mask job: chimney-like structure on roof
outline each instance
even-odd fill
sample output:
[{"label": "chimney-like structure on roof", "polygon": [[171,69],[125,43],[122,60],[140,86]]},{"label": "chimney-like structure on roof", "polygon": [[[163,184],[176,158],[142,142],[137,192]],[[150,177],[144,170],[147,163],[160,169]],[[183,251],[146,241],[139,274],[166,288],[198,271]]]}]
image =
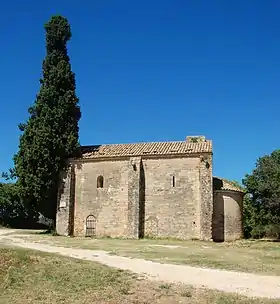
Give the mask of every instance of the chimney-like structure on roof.
[{"label": "chimney-like structure on roof", "polygon": [[200,135],[198,136],[188,136],[186,137],[186,141],[189,142],[195,143],[204,142],[206,141],[206,137],[202,135],[202,136]]}]

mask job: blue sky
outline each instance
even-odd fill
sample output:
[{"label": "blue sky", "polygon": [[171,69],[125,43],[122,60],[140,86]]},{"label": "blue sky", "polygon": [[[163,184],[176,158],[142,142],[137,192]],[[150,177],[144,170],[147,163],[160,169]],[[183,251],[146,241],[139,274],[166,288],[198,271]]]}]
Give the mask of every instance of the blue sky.
[{"label": "blue sky", "polygon": [[45,55],[44,24],[53,14],[61,14],[68,18],[72,28],[73,37],[68,47],[73,70],[76,74],[77,90],[82,112],[80,124],[80,144],[124,143],[128,142],[184,140],[187,135],[204,135],[213,140],[214,158],[214,174],[231,179],[241,180],[245,173],[251,172],[257,158],[279,148],[280,70],[280,1],[267,1],[169,0],[101,0],[68,1],[50,0],[46,2],[11,0],[0,3],[0,35],[1,39],[0,58],[1,103],[2,111],[0,134],[2,145],[0,152],[0,171],[5,171],[13,165],[12,158],[18,147],[18,124],[27,118],[27,109],[33,103],[38,92],[42,61]]}]

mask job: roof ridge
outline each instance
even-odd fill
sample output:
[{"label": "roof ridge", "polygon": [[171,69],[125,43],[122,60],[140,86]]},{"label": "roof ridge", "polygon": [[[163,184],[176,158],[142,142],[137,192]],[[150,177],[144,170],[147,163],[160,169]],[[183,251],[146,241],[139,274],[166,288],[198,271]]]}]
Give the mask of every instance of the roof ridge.
[{"label": "roof ridge", "polygon": [[206,153],[212,153],[212,141],[209,140],[204,142],[173,141],[165,142],[140,142],[124,144],[107,144],[87,146],[81,146],[82,154],[82,158],[93,158],[116,157],[120,157],[124,156],[128,157],[137,156],[174,155]]},{"label": "roof ridge", "polygon": [[179,141],[175,141],[175,140],[173,141],[145,141],[133,142],[123,143],[125,142],[119,143],[108,143],[89,145],[81,145],[81,147],[89,147],[102,146],[106,146],[123,145],[128,145],[145,144],[163,144],[168,143],[166,144],[173,143],[179,143],[196,144],[202,144],[212,142],[212,140],[206,140],[202,142],[188,142],[183,140]]}]

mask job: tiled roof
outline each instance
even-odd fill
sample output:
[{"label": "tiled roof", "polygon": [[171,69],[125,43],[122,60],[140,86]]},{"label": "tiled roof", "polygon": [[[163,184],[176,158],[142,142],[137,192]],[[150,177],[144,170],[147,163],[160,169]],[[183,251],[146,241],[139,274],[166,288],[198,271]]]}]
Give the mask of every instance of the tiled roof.
[{"label": "tiled roof", "polygon": [[226,179],[221,178],[217,177],[213,177],[213,182],[214,190],[227,190],[240,192],[244,192],[244,191],[241,186],[236,185],[235,183]]},{"label": "tiled roof", "polygon": [[119,144],[107,144],[96,146],[82,146],[82,158],[100,158],[113,157],[136,156],[166,155],[186,154],[203,153],[212,153],[212,141],[207,140],[202,142],[189,142],[185,141],[173,142],[155,142],[141,143]]}]

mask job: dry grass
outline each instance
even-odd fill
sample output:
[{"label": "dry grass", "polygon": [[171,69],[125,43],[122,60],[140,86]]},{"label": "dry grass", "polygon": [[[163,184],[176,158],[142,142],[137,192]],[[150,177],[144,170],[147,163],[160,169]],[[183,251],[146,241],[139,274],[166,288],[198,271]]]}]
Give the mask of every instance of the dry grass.
[{"label": "dry grass", "polygon": [[109,268],[96,263],[20,249],[15,249],[1,248],[0,253],[0,304],[24,304],[75,303],[79,304],[86,303],[136,304],[153,303],[165,304],[186,303],[197,303],[201,304],[208,303],[250,303],[254,304],[259,303],[277,303],[276,301],[263,299],[251,299],[245,298],[235,295],[201,289],[196,289],[186,286],[152,282],[141,279],[130,273],[119,270]]},{"label": "dry grass", "polygon": [[196,266],[214,268],[272,275],[280,275],[280,243],[261,241],[240,241],[232,243],[218,243],[195,241],[157,240],[148,240],[150,239],[141,240],[102,239],[74,238],[37,234],[33,234],[25,237],[22,233],[21,238],[27,239],[33,241],[51,244],[58,246],[99,250],[104,250],[116,255],[141,258],[164,263],[185,264]]}]

